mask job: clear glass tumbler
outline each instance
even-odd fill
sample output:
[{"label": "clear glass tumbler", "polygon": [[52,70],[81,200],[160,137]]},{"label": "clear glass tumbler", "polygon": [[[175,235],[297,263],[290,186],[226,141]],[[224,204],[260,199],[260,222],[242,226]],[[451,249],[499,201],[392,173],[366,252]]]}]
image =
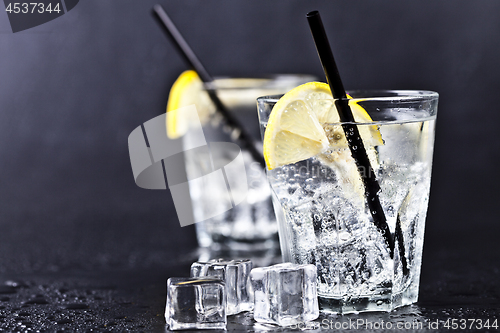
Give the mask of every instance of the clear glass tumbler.
[{"label": "clear glass tumbler", "polygon": [[[268,170],[267,177],[272,189],[272,197],[278,222],[281,250],[285,261],[300,264],[313,264],[317,266],[319,304],[322,311],[338,313],[348,313],[366,311],[387,311],[416,302],[418,295],[425,221],[429,197],[434,138],[438,99],[438,93],[427,91],[351,91],[349,105],[356,103],[367,111],[373,122],[356,124],[359,131],[379,133],[381,137],[376,145],[364,145],[380,189],[377,193],[390,231],[389,240],[374,223],[374,212],[369,209],[360,173],[368,171],[357,167],[348,148],[333,149],[306,160]],[[280,96],[270,96],[257,99],[261,130],[263,134],[271,111]],[[345,135],[341,123],[323,125],[324,129],[341,136]],[[332,100],[324,102],[333,104]]]},{"label": "clear glass tumbler", "polygon": [[[249,251],[278,249],[277,224],[271,200],[271,195],[265,172],[259,164],[253,160],[249,152],[241,146],[242,155],[246,171],[246,185],[239,181],[231,185],[232,194],[246,196],[241,202],[225,212],[195,224],[198,242],[201,247],[217,251]],[[283,93],[303,83],[314,80],[314,77],[308,75],[286,74],[257,78],[218,78],[213,82],[218,96],[231,113],[238,119],[255,141],[258,151],[262,150],[258,118],[255,113],[256,107],[255,101],[258,96]],[[223,201],[221,196],[227,192],[226,184],[208,176],[196,182],[190,182],[189,187],[195,220],[202,221],[204,216],[211,215]],[[215,165],[227,165],[234,158],[234,154],[224,153],[223,146],[218,145],[210,154],[196,153],[185,155],[186,171],[189,179],[193,179]],[[233,142],[230,132],[222,125],[220,115],[216,112],[202,128],[206,141],[212,147],[216,146],[210,143]],[[183,137],[184,146],[190,146],[190,142],[198,140],[198,133],[189,130]],[[241,174],[228,174],[232,170],[226,169],[226,179],[244,179]]]}]

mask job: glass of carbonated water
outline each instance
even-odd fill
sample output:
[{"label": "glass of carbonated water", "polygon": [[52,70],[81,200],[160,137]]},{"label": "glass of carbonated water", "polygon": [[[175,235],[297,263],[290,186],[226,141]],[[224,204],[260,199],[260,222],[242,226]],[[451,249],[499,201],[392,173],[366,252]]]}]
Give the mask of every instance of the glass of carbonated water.
[{"label": "glass of carbonated water", "polygon": [[[251,156],[247,149],[241,148],[245,170],[234,168],[225,168],[225,178],[231,185],[233,208],[207,219],[203,217],[213,215],[222,201],[221,196],[227,192],[226,184],[214,178],[206,177],[197,182],[189,182],[189,188],[195,220],[202,221],[195,224],[198,242],[201,247],[217,251],[249,251],[279,249],[276,220],[271,199],[271,194],[264,170]],[[255,113],[256,108],[255,101],[258,96],[283,93],[300,84],[315,79],[311,75],[285,74],[254,78],[218,78],[213,81],[218,96],[231,113],[245,128],[255,141],[258,150],[262,150],[258,118]],[[234,155],[225,150],[224,146],[217,146],[213,143],[233,142],[231,130],[225,127],[223,120],[219,113],[214,113],[203,127],[203,133],[207,143],[211,147],[211,154],[196,153],[185,155],[186,172],[189,179],[193,179],[215,165],[225,166],[231,163]],[[198,139],[196,131],[188,131],[183,137],[184,146],[190,146],[190,142]],[[244,197],[236,205],[234,201],[236,197]],[[242,181],[246,175],[246,182]]]},{"label": "glass of carbonated water", "polygon": [[[297,162],[277,166],[266,172],[272,191],[272,197],[278,222],[280,243],[284,261],[300,264],[314,264],[317,268],[317,283],[320,309],[327,312],[348,313],[367,311],[387,311],[416,302],[418,298],[419,283],[425,222],[429,196],[438,93],[429,91],[350,91],[349,105],[365,111],[371,121],[355,122],[360,133],[371,133],[369,140],[361,134],[376,179],[380,187],[378,195],[390,232],[390,239],[385,238],[374,222],[373,213],[369,209],[360,172],[369,172],[357,167],[347,146],[333,144],[339,140],[346,140],[341,123],[321,124],[328,138],[330,147],[316,155]],[[261,131],[263,135],[272,109],[281,96],[259,97],[258,104]],[[334,108],[333,100],[311,102],[304,98],[304,105],[309,103],[310,111],[317,107]],[[286,146],[286,140],[280,144]],[[271,137],[271,142],[278,137]]]}]

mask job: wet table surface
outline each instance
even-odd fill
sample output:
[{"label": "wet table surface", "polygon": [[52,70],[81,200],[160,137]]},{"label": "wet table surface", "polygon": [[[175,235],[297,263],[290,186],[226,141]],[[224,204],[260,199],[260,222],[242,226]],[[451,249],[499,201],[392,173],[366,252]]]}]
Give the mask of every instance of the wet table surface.
[{"label": "wet table surface", "polygon": [[[0,331],[12,331],[125,332],[168,332],[163,315],[165,303],[165,280],[172,276],[188,276],[190,263],[200,257],[200,251],[193,250],[177,257],[175,261],[149,269],[120,268],[88,270],[72,269],[50,272],[4,274],[0,276]],[[453,326],[458,331],[500,331],[495,325],[499,325],[500,293],[498,281],[500,282],[499,251],[489,243],[478,240],[473,243],[458,242],[455,246],[436,243],[425,250],[421,280],[420,299],[417,304],[399,309],[389,313],[371,313],[344,315],[321,315],[319,319],[301,328],[313,332],[332,330],[372,331],[379,332],[383,329],[393,330],[409,328],[420,331],[453,331]],[[286,332],[294,329],[262,325],[255,323],[250,312],[228,317],[227,331],[266,332]],[[256,258],[258,265],[271,264],[280,260],[278,256],[269,255]]]}]

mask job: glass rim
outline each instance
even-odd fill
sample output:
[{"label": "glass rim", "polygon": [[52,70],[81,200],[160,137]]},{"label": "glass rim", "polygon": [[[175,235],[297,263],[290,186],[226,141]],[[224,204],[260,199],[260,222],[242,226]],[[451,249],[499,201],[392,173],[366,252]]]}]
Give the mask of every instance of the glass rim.
[{"label": "glass rim", "polygon": [[[317,78],[312,74],[294,73],[279,73],[275,74],[262,74],[235,76],[220,76],[214,77],[214,82],[204,84],[204,89],[207,90],[211,89],[220,90],[233,90],[254,89],[258,89],[270,87],[279,87],[280,82],[286,83],[295,81],[300,82],[313,81]],[[231,85],[231,83],[238,83],[240,84]]]},{"label": "glass rim", "polygon": [[[374,102],[378,101],[383,102],[391,101],[404,102],[413,102],[421,100],[435,100],[439,98],[439,94],[436,92],[428,90],[389,90],[379,89],[377,90],[351,90],[347,91],[347,94],[351,94],[358,97],[348,99],[351,102]],[[257,97],[257,101],[272,102],[277,102],[284,94],[272,95]],[[389,96],[384,96],[384,95],[392,94]]]}]

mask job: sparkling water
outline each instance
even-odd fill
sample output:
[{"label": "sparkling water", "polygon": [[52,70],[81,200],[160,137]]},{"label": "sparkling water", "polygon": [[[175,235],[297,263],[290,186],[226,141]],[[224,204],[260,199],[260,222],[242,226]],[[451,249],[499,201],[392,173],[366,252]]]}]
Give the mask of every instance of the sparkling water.
[{"label": "sparkling water", "polygon": [[344,313],[363,311],[386,311],[417,301],[425,220],[429,196],[435,116],[421,117],[416,121],[411,117],[376,123],[381,134],[384,144],[366,148],[372,167],[381,189],[378,194],[394,243],[394,253],[393,257],[386,241],[373,222],[372,213],[368,208],[364,194],[364,187],[359,174],[367,170],[358,170],[348,148],[340,149],[293,164],[276,168],[267,173],[273,192],[273,200],[280,230],[280,240],[284,261],[302,264],[314,264],[317,269],[318,294],[320,299],[320,306],[323,310]]}]

